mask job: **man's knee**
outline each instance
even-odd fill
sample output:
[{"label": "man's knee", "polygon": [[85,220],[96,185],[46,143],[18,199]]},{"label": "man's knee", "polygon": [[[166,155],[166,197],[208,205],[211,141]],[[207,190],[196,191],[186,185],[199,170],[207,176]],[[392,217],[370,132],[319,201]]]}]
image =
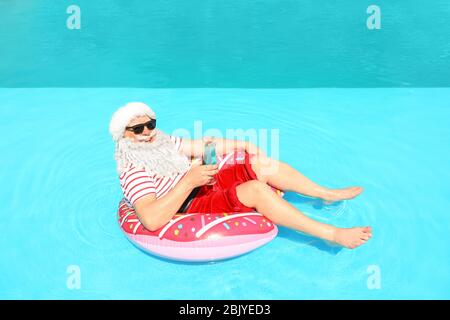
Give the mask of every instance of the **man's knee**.
[{"label": "man's knee", "polygon": [[270,188],[265,182],[257,180],[252,180],[245,183],[248,184],[248,185],[250,189],[255,195],[259,195],[263,194],[269,190],[270,190]]},{"label": "man's knee", "polygon": [[243,183],[237,186],[236,191],[239,200],[245,205],[249,207],[255,207],[257,203],[260,203],[262,198],[267,191],[265,190],[270,190],[270,187],[265,183],[261,181],[257,180],[252,180]]}]

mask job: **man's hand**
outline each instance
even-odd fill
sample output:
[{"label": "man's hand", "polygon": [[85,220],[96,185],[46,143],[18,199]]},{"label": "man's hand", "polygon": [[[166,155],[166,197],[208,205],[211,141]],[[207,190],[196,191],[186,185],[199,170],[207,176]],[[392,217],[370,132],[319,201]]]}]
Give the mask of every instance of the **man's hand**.
[{"label": "man's hand", "polygon": [[215,138],[214,137],[206,136],[204,137],[203,138],[203,143],[208,144],[214,142],[215,142]]},{"label": "man's hand", "polygon": [[191,168],[184,178],[189,185],[194,188],[204,185],[209,184],[213,181],[214,175],[218,173],[218,165],[201,165],[201,161],[197,161],[196,163],[193,163]]}]

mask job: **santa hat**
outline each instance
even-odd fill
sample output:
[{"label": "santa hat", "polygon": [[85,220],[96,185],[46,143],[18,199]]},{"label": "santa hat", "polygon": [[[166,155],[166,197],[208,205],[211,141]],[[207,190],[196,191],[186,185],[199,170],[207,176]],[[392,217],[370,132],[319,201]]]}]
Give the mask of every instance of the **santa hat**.
[{"label": "santa hat", "polygon": [[109,131],[114,141],[117,141],[121,139],[127,126],[131,120],[139,116],[147,116],[152,119],[156,119],[156,115],[154,111],[150,107],[144,103],[140,102],[130,102],[123,106],[118,109],[112,116],[109,127]]}]

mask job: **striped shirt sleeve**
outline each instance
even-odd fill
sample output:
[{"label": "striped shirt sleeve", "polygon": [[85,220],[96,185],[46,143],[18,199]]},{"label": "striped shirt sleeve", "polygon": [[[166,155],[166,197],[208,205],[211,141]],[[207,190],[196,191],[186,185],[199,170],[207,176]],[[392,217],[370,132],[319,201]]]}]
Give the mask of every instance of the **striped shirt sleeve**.
[{"label": "striped shirt sleeve", "polygon": [[154,177],[150,177],[145,170],[141,170],[134,168],[132,168],[125,173],[120,179],[121,188],[124,195],[133,206],[135,205],[136,201],[143,197],[152,193],[156,195],[155,181]]},{"label": "striped shirt sleeve", "polygon": [[171,141],[175,143],[176,149],[178,152],[181,148],[181,146],[182,138],[180,137],[174,136],[170,136]]}]

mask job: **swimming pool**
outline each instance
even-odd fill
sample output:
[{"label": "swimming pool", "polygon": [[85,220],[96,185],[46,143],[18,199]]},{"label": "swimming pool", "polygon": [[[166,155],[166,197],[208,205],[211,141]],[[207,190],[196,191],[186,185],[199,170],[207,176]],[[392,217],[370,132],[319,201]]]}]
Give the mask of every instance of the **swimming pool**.
[{"label": "swimming pool", "polygon": [[[235,6],[197,2],[170,9],[171,1],[154,2],[154,7],[110,1],[101,8],[91,2],[77,1],[85,18],[79,34],[56,26],[65,24],[67,3],[50,7],[47,2],[0,2],[0,27],[16,25],[15,30],[0,28],[0,42],[9,44],[0,53],[0,124],[5,136],[1,141],[0,175],[1,233],[0,298],[17,299],[450,299],[449,205],[450,121],[449,57],[448,28],[440,28],[449,11],[444,1],[437,1],[435,6],[416,12],[422,27],[410,30],[420,38],[398,34],[411,18],[401,6],[381,1],[388,18],[377,36],[352,27],[365,24],[367,4],[357,6],[328,2],[320,10],[309,1],[284,1],[278,13],[272,13],[275,1],[253,1]],[[374,238],[356,250],[341,249],[282,227],[274,241],[244,256],[215,263],[180,263],[157,258],[135,248],[121,232],[115,217],[121,192],[113,158],[114,145],[108,133],[108,123],[113,110],[128,101],[145,101],[158,113],[158,126],[169,133],[182,128],[193,133],[201,122],[201,132],[214,128],[223,134],[229,129],[279,130],[279,157],[318,183],[331,187],[362,185],[366,192],[353,200],[326,206],[320,202],[288,192],[285,199],[313,218],[342,227],[368,224],[374,228]],[[302,37],[309,46],[297,56]],[[190,28],[178,28],[177,18],[189,24]],[[408,1],[407,8],[414,11],[418,1]],[[158,30],[169,32],[174,38],[164,37]],[[334,44],[335,52],[321,50]],[[94,19],[93,10],[104,18]],[[352,18],[362,8],[363,16]],[[243,29],[234,42],[232,35]],[[304,18],[293,21],[295,13]],[[235,25],[223,30],[230,21]],[[364,50],[370,44],[375,51]],[[433,23],[427,18],[437,15]],[[180,45],[179,55],[173,51]]]},{"label": "swimming pool", "polygon": [[[409,298],[448,298],[450,253],[448,249],[449,201],[449,89],[297,89],[281,90],[221,89],[1,89],[1,125],[9,137],[2,141],[1,176],[2,183],[0,195],[2,206],[2,255],[0,293],[3,298],[105,298],[196,299]],[[209,264],[189,264],[166,261],[143,253],[126,240],[116,222],[116,210],[121,194],[113,158],[113,144],[106,130],[112,107],[129,100],[148,101],[158,113],[160,127],[168,132],[178,128],[192,129],[194,121],[203,119],[203,128],[280,128],[280,157],[319,183],[334,187],[359,184],[367,188],[360,197],[337,206],[324,207],[309,199],[288,193],[287,199],[303,211],[321,220],[341,226],[368,224],[374,227],[374,239],[357,250],[339,250],[322,242],[282,228],[277,238],[262,248],[238,258]],[[67,285],[72,266],[80,267],[80,289],[71,289]],[[381,289],[368,289],[368,283],[375,267],[381,272]]]}]

